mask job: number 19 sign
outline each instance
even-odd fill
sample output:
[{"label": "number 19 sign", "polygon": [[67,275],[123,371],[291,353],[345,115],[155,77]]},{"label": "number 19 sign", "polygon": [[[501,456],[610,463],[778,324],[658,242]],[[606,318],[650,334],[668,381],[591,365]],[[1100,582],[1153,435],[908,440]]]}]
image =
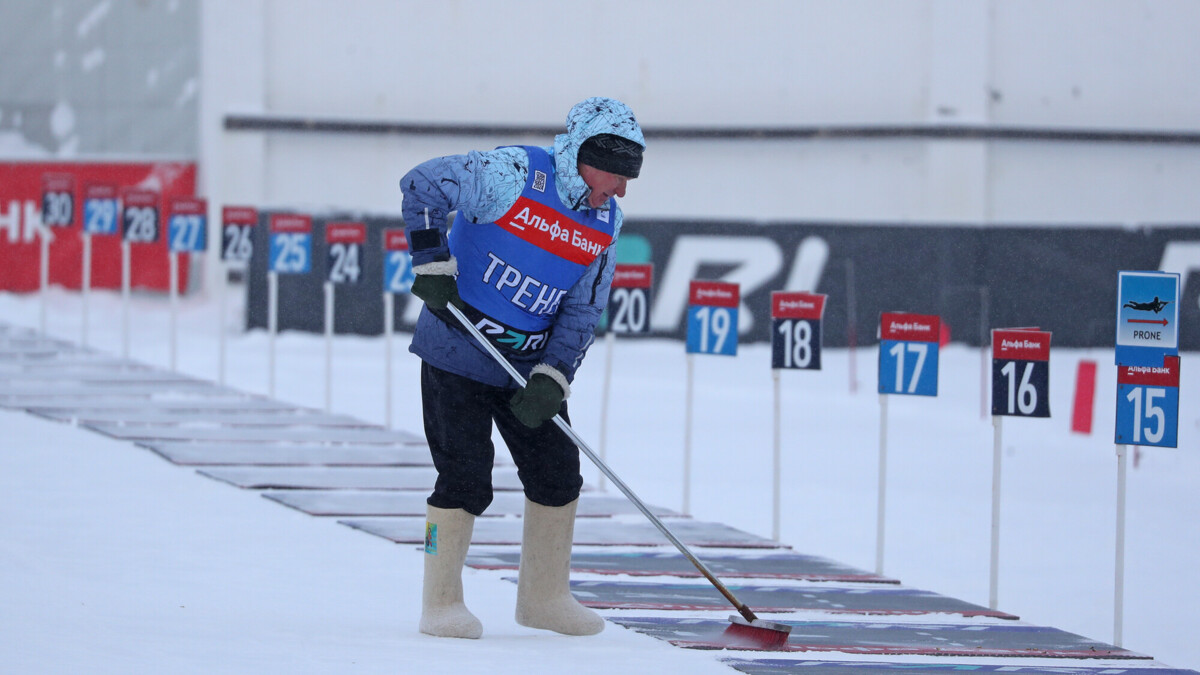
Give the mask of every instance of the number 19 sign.
[{"label": "number 19 sign", "polygon": [[1118,366],[1117,400],[1115,440],[1116,444],[1168,447],[1177,447],[1180,364],[1179,356],[1166,356],[1162,367],[1146,366]]},{"label": "number 19 sign", "polygon": [[935,315],[923,315],[903,313],[882,313],[880,326],[879,373],[878,393],[883,394],[897,394],[937,396],[938,382],[938,360],[940,329],[940,318]]},{"label": "number 19 sign", "polygon": [[775,291],[772,295],[772,369],[821,369],[821,324],[826,296],[808,293]]},{"label": "number 19 sign", "polygon": [[740,293],[738,284],[725,282],[691,281],[689,291],[687,338],[687,353],[703,353],[735,356],[737,352],[737,333]]}]

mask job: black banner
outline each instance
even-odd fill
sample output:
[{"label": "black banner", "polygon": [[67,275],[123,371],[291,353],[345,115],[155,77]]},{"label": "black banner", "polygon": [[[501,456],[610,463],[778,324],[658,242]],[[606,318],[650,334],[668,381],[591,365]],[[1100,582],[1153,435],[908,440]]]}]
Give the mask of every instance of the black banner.
[{"label": "black banner", "polygon": [[[653,311],[649,335],[685,338],[687,281],[694,279],[729,281],[741,284],[741,342],[758,342],[770,340],[770,292],[776,290],[809,291],[829,295],[822,327],[826,347],[874,344],[881,311],[938,314],[951,331],[951,340],[974,345],[986,344],[994,327],[1035,327],[1053,332],[1056,347],[1111,347],[1114,343],[1118,271],[1155,270],[1181,272],[1180,348],[1200,350],[1200,226],[1120,228],[1102,227],[933,226],[661,220],[627,219],[618,244],[618,262],[654,264]],[[360,283],[336,287],[335,332],[371,335],[382,333],[382,228],[403,226],[399,218],[335,215],[313,217],[313,260],[325,260],[324,225],[353,218],[368,226]],[[323,331],[322,268],[304,276],[283,275],[280,279],[279,328],[318,332]],[[261,213],[249,273],[247,312],[250,328],[266,328],[267,212]],[[407,298],[397,298],[396,329],[411,329],[403,310]]]}]

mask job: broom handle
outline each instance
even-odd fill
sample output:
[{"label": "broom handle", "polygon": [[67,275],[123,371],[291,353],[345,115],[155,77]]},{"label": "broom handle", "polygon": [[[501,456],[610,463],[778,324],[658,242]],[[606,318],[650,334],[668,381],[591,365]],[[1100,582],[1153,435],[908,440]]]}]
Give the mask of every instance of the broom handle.
[{"label": "broom handle", "polygon": [[[759,620],[753,611],[739,600],[692,552],[686,545],[673,534],[657,516],[653,514],[637,495],[610,469],[561,416],[556,414],[552,420],[579,448],[588,458],[689,561],[713,584],[747,621],[752,622]],[[498,350],[470,321],[453,303],[447,303],[446,307],[483,347],[509,374],[522,388],[526,385],[526,380]]]}]

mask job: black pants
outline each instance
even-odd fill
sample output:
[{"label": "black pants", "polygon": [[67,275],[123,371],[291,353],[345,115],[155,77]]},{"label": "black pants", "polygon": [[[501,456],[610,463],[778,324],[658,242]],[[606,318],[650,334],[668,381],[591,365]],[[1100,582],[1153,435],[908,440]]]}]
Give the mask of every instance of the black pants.
[{"label": "black pants", "polygon": [[[427,501],[430,506],[447,509],[461,508],[479,517],[493,500],[492,477],[494,458],[492,423],[496,425],[516,464],[526,497],[539,504],[554,507],[566,505],[578,498],[583,482],[581,474],[578,448],[551,420],[531,430],[515,418],[507,405],[515,389],[490,386],[435,368],[423,362],[421,376],[424,428],[438,476],[433,493]],[[559,413],[568,420],[565,401]]]}]

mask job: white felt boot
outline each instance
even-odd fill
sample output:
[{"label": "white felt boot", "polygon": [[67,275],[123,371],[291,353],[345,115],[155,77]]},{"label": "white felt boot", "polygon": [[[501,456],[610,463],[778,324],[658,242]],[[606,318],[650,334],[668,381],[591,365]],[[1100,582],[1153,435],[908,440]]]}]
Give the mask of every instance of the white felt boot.
[{"label": "white felt boot", "polygon": [[547,507],[526,499],[516,613],[516,622],[525,626],[550,630],[569,635],[594,635],[604,630],[605,620],[595,612],[583,606],[571,595],[569,587],[570,558],[575,517],[578,500],[561,507]]},{"label": "white felt boot", "polygon": [[462,509],[443,509],[427,505],[427,520],[422,609],[419,629],[422,633],[442,637],[479,638],[482,633],[482,624],[466,607],[463,601],[461,573],[473,531],[475,516]]}]

